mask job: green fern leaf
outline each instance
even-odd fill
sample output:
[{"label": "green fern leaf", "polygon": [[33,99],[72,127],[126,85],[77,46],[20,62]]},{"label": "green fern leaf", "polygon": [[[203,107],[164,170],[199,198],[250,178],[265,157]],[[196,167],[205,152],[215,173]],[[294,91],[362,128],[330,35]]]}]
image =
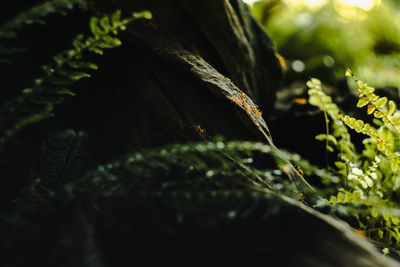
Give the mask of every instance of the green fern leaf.
[{"label": "green fern leaf", "polygon": [[371,125],[367,123],[365,123],[362,130],[363,132],[367,132],[366,133],[371,131]]},{"label": "green fern leaf", "polygon": [[76,71],[66,70],[62,69],[58,71],[59,74],[72,81],[77,81],[83,78],[89,78],[92,76],[89,74],[84,72]]},{"label": "green fern leaf", "polygon": [[366,97],[372,102],[376,101],[377,99],[378,101],[379,96],[376,95],[372,93],[368,94],[366,94]]},{"label": "green fern leaf", "polygon": [[374,105],[368,105],[367,110],[367,114],[369,115],[374,114],[372,113],[376,110],[376,106]]},{"label": "green fern leaf", "polygon": [[374,88],[366,86],[364,90],[365,94],[369,95],[370,94],[374,92],[376,90]]},{"label": "green fern leaf", "polygon": [[96,47],[92,46],[94,47],[89,47],[88,49],[89,51],[99,55],[103,55],[104,54],[103,50],[97,47]]},{"label": "green fern leaf", "polygon": [[357,120],[355,124],[354,123],[354,128],[357,132],[361,132],[363,128],[364,124],[365,123],[361,120]]},{"label": "green fern leaf", "polygon": [[337,195],[337,202],[342,203],[343,203],[345,198],[343,193],[341,192],[340,191]]},{"label": "green fern leaf", "polygon": [[361,97],[358,102],[357,105],[357,107],[361,108],[362,107],[368,104],[369,102],[368,98],[366,97]]},{"label": "green fern leaf", "polygon": [[386,104],[388,100],[386,97],[382,97],[382,98],[377,99],[374,103],[377,108],[381,108],[386,105]]},{"label": "green fern leaf", "polygon": [[[320,97],[313,95],[311,95],[309,99],[309,103],[312,105],[316,106],[320,106],[322,103],[321,99],[320,98]],[[310,92],[309,93],[310,95]]]},{"label": "green fern leaf", "polygon": [[121,19],[121,10],[118,10],[111,15],[111,19],[112,27],[116,28],[117,26],[118,28],[118,25]]},{"label": "green fern leaf", "polygon": [[147,19],[152,19],[152,13],[150,11],[146,11],[147,10],[143,11],[138,13],[139,12],[135,12],[132,14],[133,18],[138,19],[142,18]]},{"label": "green fern leaf", "polygon": [[43,89],[43,93],[44,92],[57,95],[68,95],[75,96],[75,95],[70,89],[62,87],[46,87]]},{"label": "green fern leaf", "polygon": [[393,124],[398,125],[400,121],[400,113],[397,113],[395,114],[390,117],[390,121],[391,120]]},{"label": "green fern leaf", "polygon": [[99,22],[100,19],[97,17],[92,17],[90,20],[90,29],[95,38],[95,39],[99,39],[101,35],[105,34],[104,33],[98,26]]},{"label": "green fern leaf", "polygon": [[337,145],[337,139],[332,135],[320,134],[316,136],[315,139],[321,141],[327,140],[332,143],[332,144]]},{"label": "green fern leaf", "polygon": [[389,108],[386,114],[384,115],[388,116],[392,115],[396,110],[397,107],[396,106],[395,102],[391,100],[389,102]]},{"label": "green fern leaf", "polygon": [[109,34],[108,33],[112,27],[110,24],[110,20],[109,20],[108,16],[104,16],[106,17],[102,17],[99,22],[105,34]]},{"label": "green fern leaf", "polygon": [[354,202],[356,202],[360,200],[361,198],[361,193],[358,191],[354,191],[352,195],[351,201]]},{"label": "green fern leaf", "polygon": [[392,172],[395,172],[393,173],[397,172],[399,164],[398,159],[395,159],[391,161],[391,168]]},{"label": "green fern leaf", "polygon": [[377,118],[383,118],[385,116],[384,113],[383,113],[380,111],[375,111],[374,113],[374,117]]},{"label": "green fern leaf", "polygon": [[75,69],[86,69],[97,70],[98,68],[98,66],[96,64],[88,62],[74,61],[70,61],[69,63],[68,61],[68,66]]}]

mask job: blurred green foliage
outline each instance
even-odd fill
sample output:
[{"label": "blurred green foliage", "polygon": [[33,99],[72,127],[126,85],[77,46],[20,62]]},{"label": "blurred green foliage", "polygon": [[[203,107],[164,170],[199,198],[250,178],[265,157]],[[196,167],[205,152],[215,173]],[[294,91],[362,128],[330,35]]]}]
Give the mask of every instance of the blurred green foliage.
[{"label": "blurred green foliage", "polygon": [[300,80],[305,81],[311,76],[318,77],[328,83],[334,84],[339,80],[343,80],[343,71],[345,67],[350,67],[357,73],[360,78],[372,86],[377,87],[393,86],[400,89],[400,15],[399,2],[386,0],[375,1],[357,1],[363,6],[368,2],[372,2],[371,7],[365,8],[349,4],[344,0],[309,1],[308,2],[321,2],[317,4],[309,4],[305,1],[263,0],[251,4],[253,13],[264,26],[275,42],[279,53],[285,58],[287,69],[286,81]]}]

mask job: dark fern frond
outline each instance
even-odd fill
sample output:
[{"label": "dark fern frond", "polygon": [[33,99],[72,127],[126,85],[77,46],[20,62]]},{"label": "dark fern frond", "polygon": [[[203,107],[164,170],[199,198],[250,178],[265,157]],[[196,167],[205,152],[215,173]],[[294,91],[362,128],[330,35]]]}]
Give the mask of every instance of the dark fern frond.
[{"label": "dark fern frond", "polygon": [[35,80],[31,88],[24,89],[20,95],[6,103],[0,113],[0,150],[10,138],[21,129],[26,126],[53,116],[54,105],[61,103],[66,95],[74,95],[70,88],[67,87],[83,78],[87,78],[91,76],[88,70],[97,70],[97,65],[83,60],[84,52],[90,52],[99,54],[103,54],[103,49],[108,49],[115,48],[121,45],[121,41],[115,36],[120,31],[125,30],[127,24],[133,20],[142,17],[147,18],[151,18],[151,13],[145,11],[137,14],[133,14],[131,18],[121,19],[121,11],[118,10],[110,16],[106,15],[100,18],[95,17],[91,19],[90,25],[93,36],[86,37],[82,35],[78,35],[73,42],[73,49],[67,50],[60,53],[53,57],[54,63],[42,67],[46,74]]},{"label": "dark fern frond", "polygon": [[296,198],[302,197],[302,193],[284,176],[285,166],[277,166],[277,159],[282,162],[287,162],[287,154],[276,153],[275,149],[262,143],[237,141],[224,142],[220,139],[209,142],[169,145],[165,148],[134,153],[112,163],[99,166],[96,170],[90,171],[85,177],[75,182],[65,184],[63,190],[67,198],[79,195],[94,194],[110,194],[126,192],[165,192],[188,192],[210,190],[237,190],[255,192],[278,192]]},{"label": "dark fern frond", "polygon": [[30,192],[36,194],[50,193],[57,189],[55,188],[61,184],[74,181],[80,178],[89,170],[94,168],[96,163],[95,159],[89,152],[87,135],[83,132],[76,132],[72,130],[64,130],[64,131],[50,135],[47,141],[43,143],[40,156],[32,168],[32,177],[34,182],[30,189]]},{"label": "dark fern frond", "polygon": [[82,5],[86,3],[86,0],[51,0],[40,4],[33,7],[29,10],[22,12],[12,19],[0,26],[0,39],[9,38],[14,38],[17,36],[16,31],[28,24],[32,24],[36,23],[45,24],[43,18],[51,14],[55,13],[66,14],[66,10],[71,9],[78,4]]}]

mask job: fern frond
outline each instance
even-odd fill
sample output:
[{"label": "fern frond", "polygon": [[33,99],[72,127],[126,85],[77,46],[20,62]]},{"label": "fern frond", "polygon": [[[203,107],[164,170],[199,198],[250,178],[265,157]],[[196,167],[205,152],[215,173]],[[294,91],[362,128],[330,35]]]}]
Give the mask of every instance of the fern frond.
[{"label": "fern frond", "polygon": [[358,107],[362,107],[368,105],[367,112],[368,116],[372,114],[377,119],[381,121],[382,126],[378,129],[376,129],[369,124],[346,115],[341,117],[345,124],[356,131],[366,134],[375,140],[377,144],[377,149],[389,159],[391,163],[391,171],[396,172],[400,165],[400,154],[397,150],[398,144],[400,140],[400,111],[396,111],[396,104],[391,100],[389,100],[385,97],[380,97],[374,94],[375,89],[369,86],[365,83],[357,79],[350,69],[346,69],[346,76],[353,79],[357,85],[360,98],[357,105]]},{"label": "fern frond", "polygon": [[362,120],[358,120],[347,115],[343,116],[340,117],[346,125],[350,128],[355,130],[357,132],[365,134],[372,138],[376,141],[378,150],[382,152],[382,153],[390,158],[395,159],[399,157],[394,150],[394,142],[393,142],[396,138],[386,127],[382,127],[378,129],[375,128],[368,123],[364,123]]},{"label": "fern frond", "polygon": [[43,24],[46,22],[42,19],[50,14],[56,13],[65,14],[66,10],[71,10],[74,6],[78,4],[82,5],[86,3],[86,0],[51,0],[40,4],[33,7],[29,10],[22,12],[12,19],[0,26],[0,38],[14,38],[17,36],[16,31],[28,24],[32,24],[37,23]]},{"label": "fern frond", "polygon": [[346,75],[348,78],[352,78],[357,85],[358,89],[359,96],[359,100],[356,107],[363,107],[368,105],[367,114],[369,115],[373,114],[374,117],[381,120],[390,127],[400,136],[400,112],[396,112],[396,105],[394,101],[390,100],[388,101],[387,97],[380,97],[374,93],[375,89],[369,86],[365,83],[357,79],[351,70],[347,68]]},{"label": "fern frond", "polygon": [[121,41],[115,36],[119,32],[125,29],[127,24],[137,18],[150,18],[152,14],[147,11],[133,14],[132,17],[120,20],[121,11],[119,10],[109,16],[107,15],[100,18],[92,18],[90,23],[93,36],[86,37],[79,35],[74,39],[73,44],[74,48],[60,53],[53,57],[54,63],[43,66],[45,75],[35,80],[31,88],[24,89],[21,95],[7,102],[0,114],[0,150],[8,140],[21,129],[26,126],[53,116],[54,105],[61,103],[66,95],[75,95],[68,86],[84,78],[92,77],[86,70],[97,70],[97,65],[83,60],[84,52],[90,52],[99,54],[103,54],[103,50],[117,47],[121,45]]},{"label": "fern frond", "polygon": [[377,155],[372,163],[368,168],[368,169],[365,173],[360,169],[356,167],[351,168],[350,172],[347,177],[349,181],[349,186],[353,185],[355,189],[359,190],[361,192],[366,191],[373,187],[375,183],[375,182],[378,178],[376,171],[377,172],[378,163],[381,161]]},{"label": "fern frond", "polygon": [[378,240],[380,240],[389,245],[400,247],[400,208],[398,204],[378,196],[366,196],[359,189],[351,191],[342,190],[335,196],[331,196],[329,200],[329,204],[333,210],[342,215],[355,217],[358,221],[360,228],[364,230],[368,237]]},{"label": "fern frond", "polygon": [[284,152],[279,152],[267,145],[255,142],[241,142],[237,141],[225,142],[219,138],[209,142],[170,145],[164,148],[148,150],[134,153],[111,163],[102,165],[84,175],[80,179],[73,181],[67,181],[61,185],[55,197],[68,199],[82,195],[116,193],[127,190],[133,194],[142,192],[157,191],[167,192],[174,191],[191,192],[205,190],[238,190],[264,192],[278,192],[298,199],[302,194],[285,176],[285,165],[280,166],[280,164],[294,158],[292,154]]},{"label": "fern frond", "polygon": [[47,141],[43,143],[40,155],[37,161],[33,166],[31,175],[34,181],[34,182],[30,189],[31,193],[33,191],[37,194],[50,194],[55,191],[57,186],[64,183],[75,181],[80,178],[88,171],[95,167],[95,161],[89,152],[87,136],[84,132],[76,132],[72,130],[67,130],[50,135]]},{"label": "fern frond", "polygon": [[[357,84],[359,95],[357,107],[366,107],[367,115],[374,115],[374,123],[379,127],[377,128],[361,120],[342,114],[336,106],[331,104],[332,99],[323,92],[321,81],[312,78],[307,84],[309,87],[310,103],[316,106],[333,119],[332,127],[341,128],[345,125],[359,133],[370,136],[362,141],[365,148],[362,155],[356,155],[350,162],[347,157],[342,157],[340,161],[336,161],[337,173],[341,175],[344,182],[343,187],[336,187],[336,192],[327,199],[323,199],[318,203],[322,206],[327,205],[340,216],[356,218],[360,229],[364,229],[368,236],[374,239],[382,241],[389,245],[400,247],[400,222],[399,224],[400,207],[392,198],[399,180],[398,169],[400,162],[399,126],[400,116],[395,103],[385,97],[380,97],[374,93],[375,89],[358,80],[348,68],[345,75],[353,79]],[[337,134],[318,134],[317,139],[326,141],[327,146],[338,147],[341,140]],[[352,144],[347,146],[345,142],[341,147],[355,151]]]},{"label": "fern frond", "polygon": [[[324,112],[325,118],[326,128],[327,130],[325,134],[321,134],[316,137],[317,140],[324,141],[324,139],[326,143],[326,147],[327,151],[333,152],[332,144],[339,152],[339,157],[347,161],[355,161],[355,149],[353,144],[351,140],[349,132],[340,119],[342,115],[338,106],[334,102],[333,104],[332,98],[325,93],[322,88],[322,83],[317,78],[313,78],[307,82],[309,98],[309,103],[317,107]],[[329,132],[329,120],[327,114],[333,120],[331,125],[332,125],[333,132],[331,135]]]}]

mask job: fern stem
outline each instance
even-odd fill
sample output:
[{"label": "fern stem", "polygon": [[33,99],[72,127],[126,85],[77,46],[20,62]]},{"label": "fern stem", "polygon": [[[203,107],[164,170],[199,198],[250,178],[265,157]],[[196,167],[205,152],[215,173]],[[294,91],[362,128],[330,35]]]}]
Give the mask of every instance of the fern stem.
[{"label": "fern stem", "polygon": [[[328,148],[329,142],[328,137],[327,139],[326,137],[325,148],[325,154],[326,166],[327,170],[329,166],[329,157]],[[327,138],[329,135],[329,121],[326,110],[325,109],[323,110],[324,114],[325,122],[326,134]]]}]

